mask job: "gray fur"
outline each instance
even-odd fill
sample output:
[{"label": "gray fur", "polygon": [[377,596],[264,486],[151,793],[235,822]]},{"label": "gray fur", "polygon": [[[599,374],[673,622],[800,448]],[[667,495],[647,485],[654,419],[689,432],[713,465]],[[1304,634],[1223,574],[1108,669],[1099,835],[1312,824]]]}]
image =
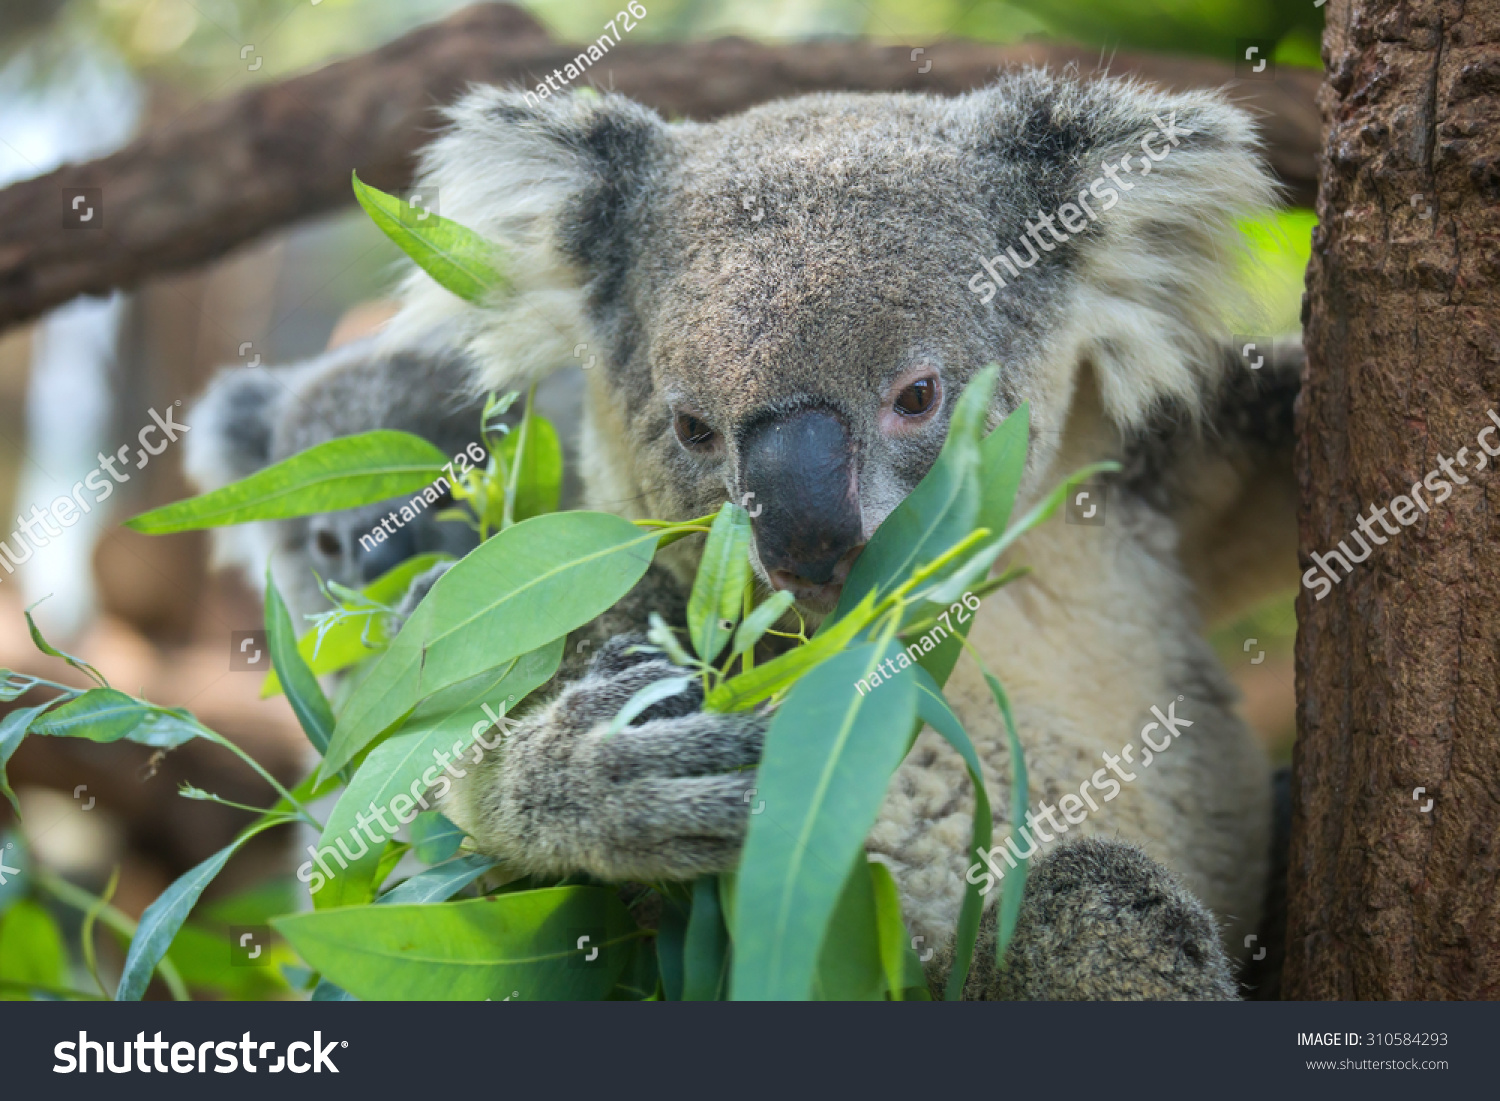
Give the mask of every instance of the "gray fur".
[{"label": "gray fur", "polygon": [[997,970],[994,964],[995,910],[986,915],[965,995],[1010,1000],[1236,1000],[1237,994],[1229,961],[1220,946],[1216,920],[1174,875],[1135,845],[1099,838],[1086,838],[1060,847],[1033,868],[1004,966]]}]

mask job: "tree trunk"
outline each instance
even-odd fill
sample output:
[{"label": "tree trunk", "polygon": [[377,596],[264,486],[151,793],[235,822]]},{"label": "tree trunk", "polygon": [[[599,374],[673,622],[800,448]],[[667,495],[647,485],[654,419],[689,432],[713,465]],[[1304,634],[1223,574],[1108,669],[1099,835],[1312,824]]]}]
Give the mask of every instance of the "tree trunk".
[{"label": "tree trunk", "polygon": [[[1500,473],[1483,445],[1499,450],[1500,374],[1500,130],[1495,123],[1500,85],[1500,3],[1453,0],[1330,0],[1323,48],[1329,77],[1319,96],[1326,136],[1305,314],[1308,369],[1299,415],[1300,536],[1305,583],[1298,600],[1299,736],[1295,751],[1286,987],[1287,997],[1357,999],[1500,998],[1500,700]],[[1340,543],[1367,558],[1346,568],[1329,555]],[[1318,554],[1338,581],[1319,582]],[[1370,511],[1385,508],[1392,535]],[[1374,535],[1355,528],[1363,513]]]}]

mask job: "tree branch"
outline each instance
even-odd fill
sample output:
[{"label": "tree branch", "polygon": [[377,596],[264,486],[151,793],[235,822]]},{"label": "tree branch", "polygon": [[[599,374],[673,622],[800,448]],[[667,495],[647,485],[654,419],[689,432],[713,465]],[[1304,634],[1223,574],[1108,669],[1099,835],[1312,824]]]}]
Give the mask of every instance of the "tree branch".
[{"label": "tree branch", "polygon": [[[578,55],[578,47],[555,44],[528,14],[507,4],[478,4],[366,54],[197,108],[106,158],[61,169],[0,191],[0,328],[24,321],[79,295],[130,287],[150,276],[203,264],[268,231],[351,203],[350,172],[390,191],[408,183],[416,151],[440,120],[435,110],[474,82],[533,85]],[[632,96],[672,117],[712,118],[784,95],[826,90],[931,92],[950,96],[985,84],[1002,65],[1074,65],[1085,75],[1099,71],[1098,55],[1081,47],[1034,44],[1006,47],[959,41],[935,44],[913,61],[911,48],[842,41],[767,45],[737,38],[699,43],[617,44],[589,70],[589,82]],[[1298,202],[1314,194],[1319,123],[1314,98],[1320,74],[1294,71],[1233,87],[1230,94],[1261,117],[1270,161]],[[1109,68],[1175,89],[1224,86],[1234,79],[1230,65],[1201,59],[1116,55]],[[71,203],[82,192],[79,213],[97,207],[93,218],[78,224]]]}]

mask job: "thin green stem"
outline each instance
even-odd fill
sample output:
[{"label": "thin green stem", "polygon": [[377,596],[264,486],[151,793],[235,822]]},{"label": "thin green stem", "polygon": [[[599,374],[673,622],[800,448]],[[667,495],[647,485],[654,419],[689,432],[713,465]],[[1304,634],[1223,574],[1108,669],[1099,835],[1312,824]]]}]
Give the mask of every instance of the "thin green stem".
[{"label": "thin green stem", "polygon": [[107,999],[111,996],[100,976],[93,940],[94,926],[101,910],[110,903],[118,884],[120,869],[118,863],[113,869],[103,893],[88,910],[83,921],[80,935],[81,945],[86,966],[103,996]]},{"label": "thin green stem", "polygon": [[[227,738],[199,724],[208,739],[228,749],[243,760],[285,800],[299,818],[311,826],[321,831],[323,826],[292,794],[251,756]],[[260,808],[246,808],[263,814],[272,813]]]},{"label": "thin green stem", "polygon": [[533,383],[528,390],[525,407],[520,424],[517,444],[508,473],[503,509],[501,531],[514,524],[514,507],[529,437],[537,384]]},{"label": "thin green stem", "polygon": [[[100,907],[101,900],[87,891],[63,879],[45,868],[36,867],[34,874],[39,887],[58,901],[82,912],[86,915],[98,907],[97,915],[106,925],[125,938],[133,939],[139,925],[121,911],[106,902]],[[186,986],[174,964],[164,955],[156,968],[175,1000],[182,1001],[190,1000]]]}]

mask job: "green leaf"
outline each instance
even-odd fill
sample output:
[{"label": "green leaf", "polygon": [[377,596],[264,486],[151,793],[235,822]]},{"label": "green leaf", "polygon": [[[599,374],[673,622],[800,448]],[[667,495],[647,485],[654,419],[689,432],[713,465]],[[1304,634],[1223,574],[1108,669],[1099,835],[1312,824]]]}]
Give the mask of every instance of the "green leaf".
[{"label": "green leaf", "polygon": [[4,794],[19,818],[20,804],[8,782],[6,768],[9,760],[37,718],[64,697],[60,696],[33,707],[15,709],[0,717],[0,793]]},{"label": "green leaf", "polygon": [[938,604],[946,604],[960,599],[968,589],[986,576],[996,560],[1021,537],[1052,516],[1065,500],[1067,495],[1080,481],[1098,473],[1120,469],[1117,463],[1103,462],[1086,466],[1077,471],[1034,506],[1016,523],[998,537],[980,548],[949,576],[921,595],[925,599]]},{"label": "green leaf", "polygon": [[409,832],[414,852],[419,860],[430,865],[435,865],[448,860],[457,853],[466,835],[463,831],[438,810],[420,812],[410,825]]},{"label": "green leaf", "polygon": [[[553,425],[545,418],[532,412],[525,432],[526,442],[525,453],[519,473],[513,510],[513,519],[517,522],[556,511],[560,501],[563,473],[563,453],[559,437]],[[498,448],[507,470],[513,470],[521,435],[520,431],[511,431],[503,437]]]},{"label": "green leaf", "polygon": [[8,909],[0,921],[0,982],[56,989],[67,987],[65,952],[61,934],[49,911],[39,903],[30,899],[23,899]]},{"label": "green leaf", "polygon": [[632,951],[615,986],[606,997],[608,1001],[630,1001],[659,1000],[659,973],[657,967],[656,953],[640,939],[632,944]]},{"label": "green leaf", "polygon": [[654,611],[649,614],[647,637],[649,642],[664,652],[672,663],[685,667],[693,665],[693,659],[682,646],[676,634],[659,613]]},{"label": "green leaf", "polygon": [[139,515],[125,522],[127,527],[146,534],[163,534],[263,520],[282,519],[359,507],[423,489],[438,476],[447,457],[430,442],[409,433],[383,429],[333,439],[303,451],[222,488]]},{"label": "green leaf", "polygon": [[820,632],[806,644],[798,646],[748,671],[720,682],[706,697],[705,710],[723,712],[747,709],[786,688],[844,649],[871,621],[876,594],[869,592],[863,601],[829,629]]},{"label": "green leaf", "polygon": [[23,613],[34,645],[45,654],[61,659],[71,666],[89,677],[102,687],[108,687],[107,682],[101,673],[91,665],[74,656],[59,650],[46,641],[28,609]]},{"label": "green leaf", "polygon": [[743,591],[750,569],[748,554],[751,537],[751,524],[748,511],[732,502],[726,502],[715,518],[707,537],[687,608],[689,637],[700,660],[711,662],[717,657],[730,637],[741,613]]},{"label": "green leaf", "polygon": [[62,704],[32,723],[31,730],[36,735],[54,737],[78,737],[101,743],[112,743],[123,739],[147,746],[168,749],[175,748],[196,737],[206,737],[212,740],[214,736],[184,709],[158,707],[109,687],[90,690]]},{"label": "green leaf", "polygon": [[731,653],[736,657],[751,649],[786,612],[795,601],[795,594],[782,590],[773,593],[747,615],[735,633]]},{"label": "green leaf", "polygon": [[[1029,403],[1023,403],[981,442],[979,462],[980,496],[976,525],[995,533],[1004,533],[1025,468],[1029,442]],[[923,654],[921,665],[932,674],[939,687],[945,684],[962,650],[961,637],[966,637],[972,623],[972,617],[953,634],[943,638],[932,651]]]},{"label": "green leaf", "polygon": [[[539,649],[509,660],[502,666],[441,691],[424,702],[400,729],[369,752],[328,818],[317,848],[329,851],[327,867],[335,872],[312,896],[317,909],[366,903],[373,897],[383,843],[393,838],[396,827],[412,820],[426,789],[442,780],[447,791],[445,767],[462,776],[465,764],[477,764],[482,748],[473,744],[476,729],[482,733],[492,722],[484,709],[501,716],[529,693],[552,678],[560,663],[565,640],[559,638]],[[465,756],[472,744],[475,760],[470,763]],[[496,747],[499,733],[485,742]],[[371,836],[382,838],[380,846],[371,842]]]},{"label": "green leaf", "polygon": [[203,891],[244,843],[264,830],[295,820],[289,816],[261,820],[245,830],[228,845],[179,877],[144,911],[130,946],[114,999],[120,1001],[137,1001],[144,995],[153,973]]},{"label": "green leaf", "polygon": [[[985,669],[984,676],[1005,721],[1012,771],[1012,786],[1011,795],[1013,836],[1019,833],[1026,825],[1026,813],[1029,802],[1029,779],[1023,751],[1016,729],[1008,698],[998,680]],[[1000,900],[996,952],[997,965],[1003,966],[1005,953],[1014,934],[1029,868],[1029,858],[1020,858],[1018,866],[1011,875],[1005,877]]]},{"label": "green leaf", "polygon": [[314,748],[321,754],[325,752],[335,725],[333,713],[315,677],[297,648],[297,640],[289,613],[268,570],[265,595],[265,627],[274,671],[286,686],[287,698],[301,726]]},{"label": "green leaf", "polygon": [[881,599],[918,569],[961,541],[975,529],[980,500],[979,478],[980,444],[998,371],[993,365],[978,373],[969,383],[955,408],[944,448],[925,477],[884,520],[858,558],[843,589],[833,617],[836,622],[872,592]]},{"label": "green leaf", "polygon": [[499,862],[491,857],[475,854],[451,860],[413,876],[384,894],[377,900],[377,904],[420,904],[446,901]]},{"label": "green leaf", "polygon": [[[397,605],[409,589],[413,580],[439,563],[454,561],[453,555],[438,553],[416,555],[393,567],[370,584],[358,590],[366,604],[357,607],[352,601],[339,605],[350,614],[341,615],[325,627],[320,624],[305,632],[297,642],[298,652],[313,673],[319,676],[342,670],[374,656],[390,643],[384,626],[389,617],[384,609]],[[274,668],[267,676],[260,693],[263,699],[283,691]]]},{"label": "green leaf", "polygon": [[899,673],[882,681],[876,691],[862,694],[856,684],[900,652],[895,645],[869,643],[833,657],[797,682],[770,725],[757,778],[758,797],[766,802],[763,812],[752,816],[738,875],[732,991],[736,1000],[808,998],[811,990],[819,952],[850,869],[875,821],[890,778],[907,749],[915,717],[916,697],[913,677]]},{"label": "green leaf", "polygon": [[664,1001],[682,1001],[685,982],[685,955],[686,933],[691,902],[682,900],[665,891],[662,895],[662,907],[656,938],[656,948],[658,959],[658,971],[662,984]]},{"label": "green leaf", "polygon": [[633,587],[651,564],[658,533],[643,531],[620,517],[598,512],[572,511],[540,516],[505,529],[455,564],[434,586],[343,708],[321,771],[328,776],[413,709],[422,698],[561,638],[609,609]]},{"label": "green leaf", "polygon": [[[947,741],[962,757],[968,771],[974,802],[969,852],[989,848],[993,830],[992,811],[983,777],[982,763],[961,723],[950,709],[937,684],[924,667],[916,671],[918,718]],[[955,933],[954,959],[944,996],[946,1000],[959,1000],[968,975],[982,917],[984,900],[978,884],[966,882],[965,895]]]},{"label": "green leaf", "polygon": [[728,976],[729,938],[720,904],[717,881],[714,876],[703,876],[694,881],[691,908],[686,928],[683,947],[683,973],[681,1001],[718,1001],[724,998]]},{"label": "green leaf", "polygon": [[1025,470],[1029,445],[1029,403],[1024,402],[984,438],[980,446],[980,505],[976,525],[994,532],[1003,532],[1008,524]]},{"label": "green leaf", "polygon": [[889,869],[880,861],[868,861],[868,871],[872,888],[880,957],[888,988],[893,1000],[901,1000],[905,989],[906,955],[911,949],[905,924],[902,918],[898,889]]},{"label": "green leaf", "polygon": [[695,677],[689,676],[664,678],[648,684],[637,690],[613,718],[603,736],[607,739],[617,734],[643,713],[656,703],[681,693],[693,683]]},{"label": "green leaf", "polygon": [[504,291],[509,283],[500,266],[502,257],[498,246],[458,223],[424,210],[362,182],[355,173],[352,178],[355,197],[375,225],[441,286],[468,302],[481,303],[495,291]]},{"label": "green leaf", "polygon": [[614,988],[642,934],[612,888],[576,886],[514,892],[487,898],[430,905],[381,905],[306,912],[275,919],[273,925],[327,980],[363,1000],[501,1000],[518,991],[521,1000],[600,1000]]},{"label": "green leaf", "polygon": [[38,678],[23,674],[4,668],[0,668],[0,703],[12,702],[42,682]]},{"label": "green leaf", "polygon": [[819,952],[812,987],[812,997],[818,1000],[859,1001],[883,1000],[888,985],[883,966],[873,883],[865,855],[861,851],[845,880]]}]

